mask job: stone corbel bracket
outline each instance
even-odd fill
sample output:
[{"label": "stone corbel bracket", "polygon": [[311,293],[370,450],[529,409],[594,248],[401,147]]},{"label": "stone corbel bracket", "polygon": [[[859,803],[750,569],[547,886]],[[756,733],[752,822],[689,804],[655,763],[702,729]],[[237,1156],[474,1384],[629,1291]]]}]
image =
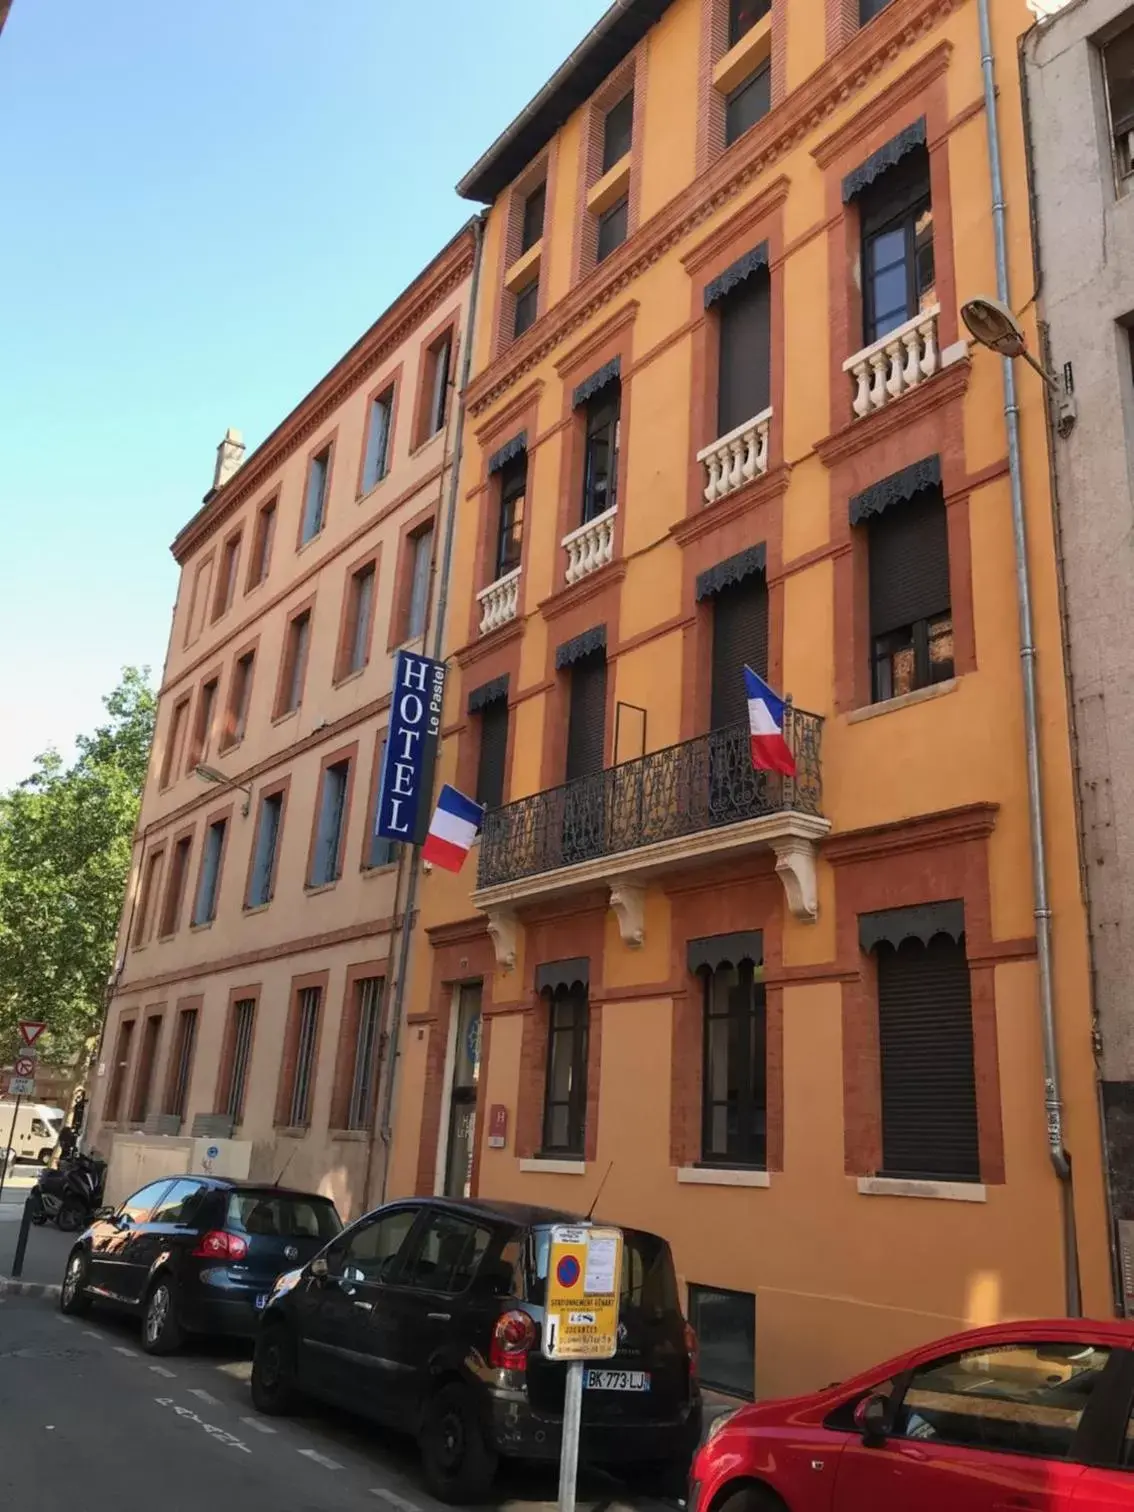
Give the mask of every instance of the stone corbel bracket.
[{"label": "stone corbel bracket", "polygon": [[776,857],[776,871],[783,885],[789,909],[794,918],[814,923],[818,917],[817,875],[817,840],[795,835],[774,838],[771,843]]},{"label": "stone corbel bracket", "polygon": [[515,911],[505,906],[488,909],[486,917],[487,930],[493,943],[496,962],[501,971],[506,974],[512,971],[516,965],[518,920]]},{"label": "stone corbel bracket", "polygon": [[632,948],[641,948],[644,942],[645,921],[644,916],[646,889],[645,884],[617,877],[610,882],[610,906],[617,916],[621,937],[625,944]]}]

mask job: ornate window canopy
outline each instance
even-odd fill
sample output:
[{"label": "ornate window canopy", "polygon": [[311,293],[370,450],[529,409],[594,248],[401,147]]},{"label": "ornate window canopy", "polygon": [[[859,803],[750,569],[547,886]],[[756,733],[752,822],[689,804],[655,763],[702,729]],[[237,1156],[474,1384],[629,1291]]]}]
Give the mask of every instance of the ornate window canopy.
[{"label": "ornate window canopy", "polygon": [[769,243],[765,240],[738,259],[704,288],[704,307],[708,309],[756,272],[769,266]]},{"label": "ornate window canopy", "polygon": [[744,961],[749,961],[755,968],[763,965],[762,931],[744,931],[688,940],[687,945],[687,965],[690,972],[695,973],[703,970],[712,971],[726,965],[737,967]]},{"label": "ornate window canopy", "polygon": [[908,502],[925,489],[942,486],[940,455],[933,455],[912,464],[872,485],[849,500],[849,521],[854,526],[873,515],[877,515],[897,503]]},{"label": "ornate window canopy", "polygon": [[573,639],[562,644],[556,650],[555,665],[557,670],[562,670],[599,650],[605,651],[607,643],[606,625],[602,624],[589,629]]},{"label": "ornate window canopy", "polygon": [[717,564],[698,575],[696,580],[695,597],[698,602],[719,592],[726,587],[740,582],[750,575],[764,572],[766,567],[766,548],[764,543],[759,543]]},{"label": "ornate window canopy", "polygon": [[859,915],[859,940],[862,951],[868,953],[880,943],[888,943],[896,949],[907,939],[917,939],[927,946],[935,935],[944,934],[959,943],[965,932],[963,899],[881,911]]},{"label": "ornate window canopy", "polygon": [[536,969],[535,986],[538,993],[553,993],[560,989],[570,991],[578,985],[585,993],[589,988],[589,958],[581,957],[540,964]]},{"label": "ornate window canopy", "polygon": [[502,699],[506,700],[508,695],[509,681],[509,674],[504,674],[471,690],[468,695],[467,712],[471,714],[481,711],[490,704]]},{"label": "ornate window canopy", "polygon": [[910,152],[927,143],[926,118],[921,117],[886,143],[842,179],[842,197],[843,204],[848,203],[889,169],[893,167]]},{"label": "ornate window canopy", "polygon": [[621,360],[619,356],[615,356],[609,362],[585,379],[573,390],[572,407],[577,409],[614,380],[620,378]]},{"label": "ornate window canopy", "polygon": [[527,450],[527,438],[526,431],[522,431],[512,438],[490,456],[488,464],[488,471],[490,475],[500,470],[515,457]]}]

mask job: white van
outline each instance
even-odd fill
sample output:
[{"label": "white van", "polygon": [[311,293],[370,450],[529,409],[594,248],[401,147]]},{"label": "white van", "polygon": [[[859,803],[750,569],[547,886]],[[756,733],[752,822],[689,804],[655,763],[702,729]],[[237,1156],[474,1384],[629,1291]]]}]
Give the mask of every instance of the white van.
[{"label": "white van", "polygon": [[[18,1159],[47,1163],[54,1152],[65,1117],[64,1110],[21,1100],[17,1113],[15,1100],[0,1099],[0,1151],[11,1145]],[[15,1112],[15,1125],[13,1131],[13,1116]]]}]

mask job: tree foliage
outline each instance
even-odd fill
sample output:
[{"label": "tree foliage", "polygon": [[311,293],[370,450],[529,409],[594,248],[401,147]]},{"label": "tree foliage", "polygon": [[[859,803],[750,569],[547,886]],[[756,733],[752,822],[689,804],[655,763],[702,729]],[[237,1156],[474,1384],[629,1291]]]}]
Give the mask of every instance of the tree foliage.
[{"label": "tree foliage", "polygon": [[65,1062],[98,1032],[108,978],[113,968],[118,921],[130,868],[133,840],[153,732],[156,703],[147,668],[126,667],[119,684],[104,701],[108,721],[76,741],[76,760],[68,767],[53,749],[38,757],[32,774],[0,799],[0,1063],[13,1052],[17,1019],[42,1019],[49,1027],[42,1043],[44,1059]]}]

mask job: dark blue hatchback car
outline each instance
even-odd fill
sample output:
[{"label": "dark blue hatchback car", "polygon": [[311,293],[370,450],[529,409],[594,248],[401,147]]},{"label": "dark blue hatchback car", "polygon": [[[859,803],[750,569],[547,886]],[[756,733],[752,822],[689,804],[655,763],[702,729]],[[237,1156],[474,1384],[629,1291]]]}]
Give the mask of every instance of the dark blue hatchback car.
[{"label": "dark blue hatchback car", "polygon": [[151,1182],[114,1209],[103,1209],[69,1254],[61,1292],[61,1310],[68,1314],[82,1314],[95,1302],[104,1302],[141,1316],[143,1349],[154,1355],[176,1350],[185,1333],[253,1336],[259,1315],[278,1275],[307,1262],[337,1236],[343,1227],[334,1204],[324,1196],[264,1184],[198,1176],[176,1176]]}]

